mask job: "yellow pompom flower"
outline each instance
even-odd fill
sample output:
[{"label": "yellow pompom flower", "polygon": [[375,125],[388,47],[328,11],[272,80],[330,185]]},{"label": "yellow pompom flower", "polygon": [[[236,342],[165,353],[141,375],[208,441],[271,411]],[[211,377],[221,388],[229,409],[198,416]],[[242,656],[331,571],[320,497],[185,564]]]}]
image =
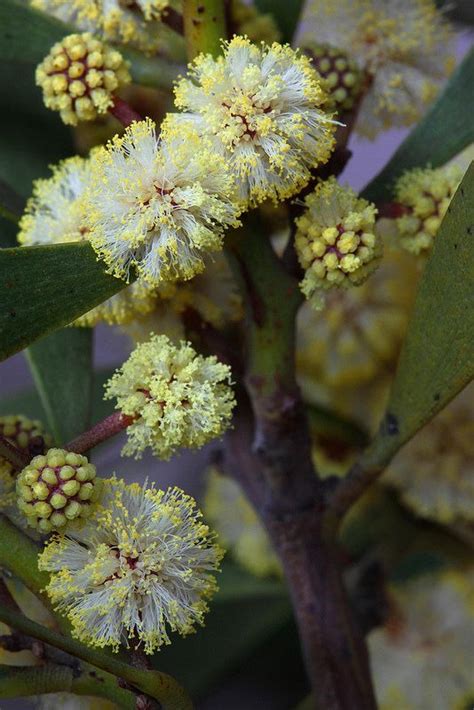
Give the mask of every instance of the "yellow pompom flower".
[{"label": "yellow pompom flower", "polygon": [[25,515],[30,526],[43,533],[63,528],[69,521],[87,517],[92,512],[94,503],[97,501],[100,490],[96,480],[96,469],[84,456],[60,449],[52,448],[43,455],[35,456],[19,475],[16,482],[17,501],[20,511]]},{"label": "yellow pompom flower", "polygon": [[368,77],[370,82],[356,122],[356,131],[369,138],[373,138],[381,131],[394,126],[405,126],[416,122],[436,95],[442,82],[446,79],[454,65],[454,54],[452,44],[453,33],[434,0],[310,0],[306,4],[301,23],[302,32],[297,39],[299,45],[304,46],[314,41],[345,51]]},{"label": "yellow pompom flower", "polygon": [[453,196],[461,180],[463,173],[460,167],[454,164],[436,169],[426,168],[418,168],[405,172],[397,182],[395,188],[395,200],[403,207],[403,213],[396,221],[401,246],[413,254],[425,254],[429,252],[433,244],[434,239]]},{"label": "yellow pompom flower", "polygon": [[[19,243],[24,246],[55,244],[88,240],[90,231],[88,224],[88,189],[91,179],[91,160],[95,153],[94,149],[89,160],[76,156],[64,160],[52,167],[53,175],[49,178],[35,180],[33,188],[33,193],[27,203],[25,212],[20,221],[18,239]],[[91,327],[102,321],[112,325],[129,323],[138,315],[144,315],[154,308],[157,296],[153,288],[142,280],[138,280],[76,320],[73,325]]]},{"label": "yellow pompom flower", "polygon": [[166,10],[172,6],[178,6],[177,0],[136,0],[132,2],[120,0],[32,0],[32,6],[84,31],[100,33],[106,40],[117,43],[130,44],[146,52],[155,52],[163,47],[163,35],[167,33],[161,21]]},{"label": "yellow pompom flower", "polygon": [[363,89],[364,76],[357,64],[345,51],[316,43],[312,43],[304,47],[304,51],[312,60],[315,68],[325,82],[326,88],[335,107],[338,112],[350,111],[355,105]]},{"label": "yellow pompom flower", "polygon": [[53,46],[49,53],[36,69],[36,84],[42,88],[44,101],[47,108],[59,111],[64,124],[75,125],[80,121],[94,120],[99,114],[105,113],[113,104],[113,93],[131,81],[127,65],[120,52],[107,46],[89,33],[69,35]]},{"label": "yellow pompom flower", "polygon": [[471,569],[464,572],[450,571],[434,575],[425,575],[401,587],[392,587],[391,592],[391,613],[384,626],[371,632],[368,638],[368,643],[375,689],[380,710],[431,710],[438,708],[445,710],[458,710],[467,696],[472,696],[474,689],[472,669],[472,659],[474,652],[474,603],[473,586],[474,576]]},{"label": "yellow pompom flower", "polygon": [[231,199],[233,184],[223,159],[208,150],[195,132],[184,131],[174,139],[160,141],[156,136],[154,123],[150,120],[132,123],[121,137],[117,136],[103,149],[93,155],[93,177],[89,202],[90,241],[100,257],[104,259],[110,270],[116,276],[128,279],[130,270],[135,267],[142,278],[154,286],[164,280],[187,279],[204,269],[203,257],[207,252],[221,249],[223,232],[226,227],[238,225],[237,207]]},{"label": "yellow pompom flower", "polygon": [[275,200],[287,198],[299,191],[309,180],[312,169],[327,161],[333,147],[335,124],[325,109],[327,96],[320,79],[307,57],[300,55],[288,46],[278,44],[254,46],[247,37],[236,37],[224,44],[224,55],[214,59],[209,55],[201,55],[191,64],[188,77],[180,80],[175,89],[176,105],[187,113],[170,115],[163,129],[173,135],[189,124],[210,141],[225,159],[235,177],[240,199],[245,204],[254,205],[268,198]]},{"label": "yellow pompom flower", "polygon": [[445,524],[461,522],[474,522],[474,385],[471,384],[415,436],[403,449],[391,463],[382,480],[399,491],[404,502],[418,514]]},{"label": "yellow pompom flower", "polygon": [[219,540],[224,547],[230,551],[238,563],[256,577],[281,576],[282,570],[281,565],[273,549],[268,535],[255,511],[240,489],[236,482],[220,473],[217,468],[209,468],[207,479],[207,486],[204,501],[204,514],[219,536]]},{"label": "yellow pompom flower", "polygon": [[382,253],[382,242],[375,234],[375,225],[377,210],[374,205],[357,196],[351,188],[340,186],[334,177],[320,183],[312,193],[305,198],[305,212],[296,220],[297,230],[295,240],[295,246],[299,261],[306,274],[301,284],[301,290],[317,309],[322,305],[322,291],[335,287],[345,287],[359,285],[376,269]]},{"label": "yellow pompom flower", "polygon": [[137,346],[129,358],[106,384],[106,399],[117,398],[116,408],[126,415],[136,419],[127,429],[128,441],[121,453],[138,457],[148,445],[159,458],[167,459],[181,447],[201,447],[210,440],[221,435],[229,425],[235,400],[230,384],[231,368],[219,362],[214,356],[206,357],[197,354],[189,343],[182,342],[177,346],[173,345],[166,336],[153,335],[150,340]]},{"label": "yellow pompom flower", "polygon": [[162,645],[170,643],[169,632],[176,631],[183,635],[191,633],[196,624],[201,624],[208,608],[207,601],[217,589],[214,573],[218,568],[222,555],[207,526],[202,523],[194,500],[176,488],[163,491],[131,484],[113,478],[104,481],[101,502],[83,527],[68,531],[66,535],[53,537],[39,558],[40,569],[49,571],[52,577],[46,591],[57,609],[66,613],[72,623],[75,636],[88,645],[101,647],[110,646],[116,651],[127,638],[143,642],[145,653],[152,653]]}]

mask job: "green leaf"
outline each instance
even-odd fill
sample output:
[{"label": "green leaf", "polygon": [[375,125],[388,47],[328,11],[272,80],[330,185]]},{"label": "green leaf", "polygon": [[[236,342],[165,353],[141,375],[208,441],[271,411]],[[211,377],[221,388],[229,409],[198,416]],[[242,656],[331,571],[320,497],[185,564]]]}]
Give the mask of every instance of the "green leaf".
[{"label": "green leaf", "polygon": [[38,341],[27,349],[26,354],[46,415],[48,428],[58,445],[64,444],[86,430],[90,423],[92,384],[92,329],[70,327],[56,332]]},{"label": "green leaf", "polygon": [[436,237],[432,253],[426,264],[417,295],[414,310],[403,346],[384,421],[371,449],[375,458],[388,459],[474,378],[474,164],[472,162],[453,199]]},{"label": "green leaf", "polygon": [[0,361],[26,347],[40,338],[70,323],[78,317],[125,287],[125,283],[105,273],[104,266],[98,261],[90,245],[86,243],[72,243],[63,245],[28,247],[0,250]]},{"label": "green leaf", "polygon": [[49,51],[52,45],[66,35],[74,31],[73,27],[68,26],[52,17],[15,0],[2,0],[0,7],[0,60],[17,60],[34,64],[39,63]]},{"label": "green leaf", "polygon": [[472,118],[474,114],[474,50],[471,50],[453,75],[438,99],[397,150],[387,165],[364,190],[362,194],[366,199],[376,202],[390,201],[393,187],[397,178],[405,171],[413,167],[430,165],[436,167],[444,164],[460,152],[474,141],[474,122]]},{"label": "green leaf", "polygon": [[[33,419],[39,419],[44,422],[48,419],[39,395],[36,389],[31,388],[1,399],[0,402],[0,416],[11,414],[22,414]],[[96,422],[106,417],[114,411],[114,406],[111,400],[104,401],[103,397],[104,391],[104,384],[113,374],[114,370],[108,368],[93,373],[93,379],[91,405],[92,411],[91,421]]]},{"label": "green leaf", "polygon": [[269,13],[273,15],[282,34],[283,41],[287,42],[291,42],[297,26],[304,2],[301,0],[255,0],[255,4],[261,13]]}]

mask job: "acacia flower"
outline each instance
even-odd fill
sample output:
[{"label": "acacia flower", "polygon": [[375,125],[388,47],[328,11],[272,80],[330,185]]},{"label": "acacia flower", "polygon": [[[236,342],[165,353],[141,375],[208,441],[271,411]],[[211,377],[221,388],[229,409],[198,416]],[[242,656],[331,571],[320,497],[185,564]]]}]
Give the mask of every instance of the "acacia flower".
[{"label": "acacia flower", "polygon": [[42,88],[45,105],[50,109],[59,111],[64,124],[75,125],[80,121],[94,120],[100,114],[106,113],[114,102],[113,93],[131,81],[127,65],[119,51],[109,47],[89,33],[69,35],[53,45],[49,53],[38,66],[36,72],[36,84]]},{"label": "acacia flower", "polygon": [[383,627],[373,630],[368,637],[368,645],[376,695],[381,710],[432,710],[439,707],[448,710],[468,709],[469,705],[464,704],[468,696],[473,697],[474,687],[471,662],[474,649],[474,612],[472,586],[473,578],[472,568],[465,571],[449,571],[435,575],[424,575],[402,587],[392,587],[390,591],[390,615]]},{"label": "acacia flower", "polygon": [[239,195],[243,203],[257,204],[268,198],[283,199],[293,195],[309,181],[311,169],[327,161],[333,147],[335,125],[325,108],[327,96],[320,79],[307,57],[300,55],[289,47],[278,44],[254,46],[247,37],[235,37],[224,45],[224,55],[217,58],[206,55],[199,55],[191,65],[188,78],[180,79],[175,88],[176,106],[188,113],[171,115],[165,123],[164,131],[172,135],[182,130],[182,126],[191,124],[199,133],[211,140],[215,147],[224,157],[236,179]]},{"label": "acacia flower", "polygon": [[131,268],[136,267],[140,276],[152,285],[158,285],[161,280],[188,279],[204,268],[203,257],[209,251],[221,249],[224,228],[237,225],[237,207],[231,199],[233,184],[223,159],[207,149],[197,134],[185,130],[177,138],[162,141],[157,138],[153,121],[148,119],[129,126],[122,137],[115,136],[108,146],[93,155],[93,177],[89,204],[90,242],[114,275],[128,279]]},{"label": "acacia flower", "polygon": [[119,0],[32,0],[32,6],[56,17],[64,22],[75,26],[82,30],[100,33],[106,40],[132,45],[146,52],[155,52],[162,48],[166,35],[166,29],[162,23],[163,15],[169,7],[179,6],[176,0],[137,0],[130,2]]},{"label": "acacia flower", "polygon": [[124,415],[132,417],[136,420],[127,428],[128,440],[122,453],[139,457],[148,445],[159,458],[168,459],[180,447],[201,447],[210,440],[221,435],[229,425],[235,401],[230,385],[230,367],[219,362],[215,356],[205,357],[197,354],[190,344],[182,341],[178,346],[173,345],[166,336],[153,335],[150,340],[137,346],[129,358],[107,383],[105,399],[117,398],[117,407]]},{"label": "acacia flower", "polygon": [[309,0],[305,7],[301,24],[303,30],[298,39],[298,45],[303,46],[314,41],[346,52],[367,75],[370,85],[361,106],[355,129],[366,137],[373,138],[381,131],[393,126],[405,126],[416,122],[436,95],[441,84],[453,68],[452,31],[433,0],[324,0]]},{"label": "acacia flower", "polygon": [[434,239],[453,196],[461,180],[463,173],[459,165],[453,164],[436,169],[428,168],[415,168],[404,173],[398,180],[395,187],[395,200],[403,207],[403,213],[396,221],[401,246],[413,254],[427,254],[432,247]]},{"label": "acacia flower", "polygon": [[461,522],[474,522],[474,408],[473,404],[474,386],[470,385],[459,395],[414,437],[393,460],[383,478],[384,482],[394,487],[399,491],[404,502],[419,515],[446,524]]},{"label": "acacia flower", "polygon": [[295,241],[296,252],[301,265],[306,274],[300,285],[303,293],[319,309],[322,304],[322,291],[335,287],[345,287],[362,284],[377,266],[382,254],[382,243],[375,233],[375,225],[377,210],[374,205],[357,196],[351,188],[340,186],[334,177],[318,184],[314,191],[305,198],[305,212],[296,220],[297,230]]},{"label": "acacia flower", "polygon": [[281,577],[282,571],[281,565],[273,549],[268,535],[255,511],[242,492],[237,483],[213,467],[208,470],[207,485],[204,502],[204,515],[218,534],[220,543],[230,551],[240,565],[254,575],[260,577],[264,577],[276,575]]},{"label": "acacia flower", "polygon": [[193,631],[196,624],[202,624],[208,600],[217,589],[213,572],[217,570],[223,553],[215,544],[207,526],[202,523],[194,500],[176,488],[163,491],[131,484],[113,478],[105,480],[100,504],[84,526],[51,539],[39,559],[40,569],[52,572],[47,591],[54,605],[66,614],[72,623],[75,636],[89,645],[117,649],[130,638],[143,642],[145,653],[151,653],[164,644],[170,643],[169,631],[177,631],[184,636]]},{"label": "acacia flower", "polygon": [[91,512],[99,494],[100,488],[97,484],[95,467],[84,456],[53,447],[44,454],[34,457],[18,476],[16,483],[17,501],[19,509],[27,518],[29,525],[44,534],[64,527],[69,521],[87,517]]},{"label": "acacia flower", "polygon": [[[91,177],[91,158],[87,159],[75,156],[62,161],[52,168],[53,174],[49,178],[35,180],[33,188],[33,193],[27,203],[25,212],[20,220],[19,243],[24,246],[55,244],[87,240],[89,236],[87,196]],[[157,296],[152,287],[139,279],[76,320],[73,325],[91,327],[102,321],[112,325],[129,323],[138,315],[144,315],[154,308]],[[91,157],[96,153],[93,149]]]}]

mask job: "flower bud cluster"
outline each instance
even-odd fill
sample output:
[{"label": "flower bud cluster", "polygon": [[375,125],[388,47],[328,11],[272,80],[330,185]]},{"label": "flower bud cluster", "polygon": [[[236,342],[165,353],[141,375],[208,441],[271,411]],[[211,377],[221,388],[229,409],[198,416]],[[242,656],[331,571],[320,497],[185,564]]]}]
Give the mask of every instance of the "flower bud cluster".
[{"label": "flower bud cluster", "polygon": [[96,481],[96,469],[84,456],[60,449],[52,448],[44,455],[36,456],[19,475],[17,481],[18,506],[28,519],[29,524],[44,534],[64,527],[68,521],[86,517],[91,513],[93,504],[97,499],[99,490]]},{"label": "flower bud cluster", "polygon": [[396,223],[401,245],[408,251],[415,254],[427,253],[431,248],[438,229],[462,177],[462,171],[457,164],[436,169],[428,168],[418,168],[405,172],[398,181],[395,188],[395,200],[403,207],[403,214],[396,219]]},{"label": "flower bud cluster", "polygon": [[336,109],[340,111],[350,111],[354,106],[362,91],[363,75],[356,62],[343,51],[327,45],[317,44],[311,44],[303,50],[313,61],[313,66],[324,80],[328,92],[335,105]]},{"label": "flower bud cluster", "polygon": [[32,420],[22,415],[8,415],[0,417],[0,435],[9,440],[11,444],[22,450],[28,450],[30,443],[37,437],[42,437],[44,440],[47,447],[52,443],[51,438],[48,434],[44,432],[43,426],[39,420]]},{"label": "flower bud cluster", "polygon": [[377,212],[375,206],[357,196],[351,189],[340,186],[334,177],[319,183],[314,192],[307,196],[305,203],[306,211],[296,220],[297,228],[295,244],[301,266],[306,272],[300,288],[308,299],[314,300],[315,307],[320,307],[317,294],[332,287],[343,287],[361,284],[376,267],[381,256],[382,249],[381,244],[375,233],[375,220]]},{"label": "flower bud cluster", "polygon": [[46,57],[36,70],[36,83],[42,88],[45,105],[51,109],[59,111],[62,119],[66,124],[77,125],[78,121],[94,120],[98,114],[106,112],[113,103],[113,92],[130,82],[130,75],[126,64],[121,54],[117,51],[108,47],[89,33],[69,35],[54,45]]}]

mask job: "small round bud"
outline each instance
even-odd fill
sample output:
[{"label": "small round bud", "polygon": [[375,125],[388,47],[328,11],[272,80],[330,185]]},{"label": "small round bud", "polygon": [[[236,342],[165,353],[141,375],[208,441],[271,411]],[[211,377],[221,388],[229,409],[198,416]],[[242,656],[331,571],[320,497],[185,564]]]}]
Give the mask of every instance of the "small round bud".
[{"label": "small round bud", "polygon": [[334,177],[319,183],[314,192],[307,196],[305,201],[306,211],[296,220],[297,230],[295,244],[299,261],[306,274],[300,285],[303,293],[318,310],[323,305],[322,292],[330,288],[354,286],[360,285],[378,265],[382,252],[381,240],[375,235],[375,222],[377,211],[374,205],[359,197],[349,188],[340,186]]},{"label": "small round bud", "polygon": [[462,177],[462,170],[456,164],[435,169],[429,168],[418,168],[407,171],[398,180],[395,187],[395,200],[400,206],[402,215],[395,219],[401,246],[408,251],[414,254],[428,254],[432,247],[438,229]]},{"label": "small round bud", "polygon": [[341,112],[351,110],[362,93],[364,77],[363,73],[355,62],[342,50],[323,44],[309,44],[302,49],[306,55],[312,59],[314,67],[323,79],[335,109]]},{"label": "small round bud", "polygon": [[11,444],[24,451],[29,451],[29,447],[35,443],[35,439],[42,438],[46,447],[50,446],[52,442],[50,435],[45,432],[40,421],[31,419],[21,415],[0,416],[0,435],[8,439]]},{"label": "small round bud", "polygon": [[64,124],[77,125],[79,120],[94,120],[98,114],[105,113],[113,103],[112,91],[119,89],[130,82],[131,78],[126,64],[119,52],[110,48],[101,41],[95,38],[89,33],[69,35],[54,45],[50,52],[36,70],[36,82],[43,90],[44,103],[50,109],[59,111]]},{"label": "small round bud", "polygon": [[27,516],[29,525],[46,534],[63,526],[69,521],[87,516],[98,497],[99,489],[97,484],[95,468],[84,456],[53,448],[48,450],[44,456],[36,456],[18,476],[16,489],[18,507]]}]

